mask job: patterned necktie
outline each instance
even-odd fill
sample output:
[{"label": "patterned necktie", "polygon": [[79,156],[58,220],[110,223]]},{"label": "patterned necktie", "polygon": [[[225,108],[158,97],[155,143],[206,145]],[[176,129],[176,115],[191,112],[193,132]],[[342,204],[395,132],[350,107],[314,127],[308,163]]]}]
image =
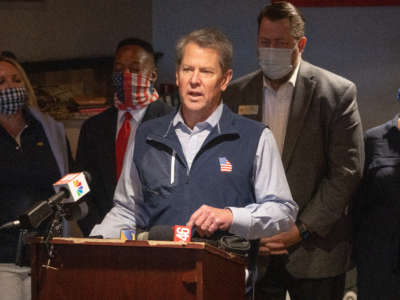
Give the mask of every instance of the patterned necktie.
[{"label": "patterned necktie", "polygon": [[122,170],[124,158],[125,153],[128,142],[130,135],[131,128],[130,123],[130,121],[132,118],[131,114],[127,111],[124,115],[125,118],[121,128],[120,129],[117,137],[115,146],[116,162],[116,176],[117,182],[119,178]]}]

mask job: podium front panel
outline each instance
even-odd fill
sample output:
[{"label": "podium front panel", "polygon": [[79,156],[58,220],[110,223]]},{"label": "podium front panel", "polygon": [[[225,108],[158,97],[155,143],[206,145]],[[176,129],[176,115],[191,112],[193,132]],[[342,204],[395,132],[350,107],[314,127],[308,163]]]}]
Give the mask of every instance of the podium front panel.
[{"label": "podium front panel", "polygon": [[245,266],[243,261],[226,253],[219,249],[200,243],[190,243],[186,244],[178,243],[126,241],[128,242],[105,240],[75,239],[60,239],[51,241],[54,248],[54,256],[49,262],[45,245],[41,241],[32,242],[32,300],[39,300],[55,299],[59,300],[100,299],[108,300],[115,299],[142,299],[147,300],[158,299],[194,299],[198,300],[207,299],[244,299],[244,270]]}]

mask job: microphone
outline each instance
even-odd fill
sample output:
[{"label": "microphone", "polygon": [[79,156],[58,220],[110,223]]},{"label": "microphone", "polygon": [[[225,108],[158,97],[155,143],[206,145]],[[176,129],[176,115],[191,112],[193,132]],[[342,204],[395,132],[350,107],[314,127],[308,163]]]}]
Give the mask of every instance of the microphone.
[{"label": "microphone", "polygon": [[[218,231],[208,238],[199,237],[198,233],[194,230],[193,237],[192,234],[191,228],[187,226],[177,225],[173,226],[165,225],[157,225],[150,228],[149,231],[145,231],[137,227],[135,235],[132,239],[140,241],[155,240],[162,241],[203,242],[224,250],[230,253],[244,257],[248,257],[251,247],[250,241],[237,235],[232,234],[222,231]],[[124,240],[129,239],[125,237]]]},{"label": "microphone", "polygon": [[191,231],[190,227],[181,225],[170,226],[168,225],[157,225],[149,229],[149,231],[144,231],[138,228],[136,231],[135,239],[139,241],[153,240],[166,241],[173,241],[190,242],[191,236]]},{"label": "microphone", "polygon": [[80,201],[82,202],[72,203],[68,203],[63,205],[63,209],[65,214],[64,218],[68,221],[71,221],[80,220],[87,216],[88,212],[89,212],[89,208],[86,202],[84,201]]},{"label": "microphone", "polygon": [[19,216],[17,220],[11,221],[4,224],[0,226],[0,230],[15,228],[29,229],[32,228],[38,228],[43,221],[52,215],[54,211],[47,201],[41,201],[35,205],[30,209],[20,216]]},{"label": "microphone", "polygon": [[[248,240],[236,235],[221,231],[217,232],[212,236],[207,238],[199,237],[198,233],[194,230],[193,235],[190,227],[179,225],[172,226],[166,225],[157,225],[146,231],[137,227],[134,237],[130,239],[135,239],[139,241],[156,240],[162,241],[203,242],[219,248],[231,253],[243,256],[246,256],[250,250],[250,243]],[[124,237],[125,240],[130,238]],[[129,232],[131,230],[125,230]]]},{"label": "microphone", "polygon": [[48,199],[49,204],[56,203],[60,203],[62,199],[62,203],[71,203],[76,202],[90,191],[89,188],[88,181],[91,182],[91,177],[89,173],[85,171],[86,172],[72,173],[68,174],[63,177],[53,184],[54,189],[57,193]]},{"label": "microphone", "polygon": [[233,234],[223,231],[217,231],[211,236],[207,238],[199,236],[198,232],[195,229],[191,240],[194,242],[204,242],[224,250],[230,253],[245,257],[248,257],[251,247],[250,241],[237,235]]},{"label": "microphone", "polygon": [[173,230],[171,226],[167,225],[157,225],[150,228],[149,231],[145,231],[139,228],[137,228],[136,232],[135,239],[139,241],[155,240],[164,241],[172,241],[173,239]]},{"label": "microphone", "polygon": [[67,174],[55,183],[53,184],[56,194],[47,199],[36,204],[30,209],[13,221],[8,222],[0,226],[0,230],[14,228],[18,227],[24,229],[38,228],[42,222],[51,216],[54,212],[54,207],[59,204],[66,203],[72,203],[77,201],[89,192],[89,187],[87,181],[91,181],[91,175],[87,172],[81,172],[79,173],[75,173]]},{"label": "microphone", "polygon": [[[55,190],[66,198],[61,198],[63,205],[63,209],[65,213],[64,217],[67,221],[71,221],[78,220],[82,219],[88,215],[89,209],[88,204],[84,201],[78,201],[83,197],[90,191],[90,185],[92,181],[91,173],[84,171],[83,172],[70,174],[66,175],[58,181],[53,184]],[[75,174],[77,176],[71,176]],[[53,196],[55,198],[57,194]]]}]

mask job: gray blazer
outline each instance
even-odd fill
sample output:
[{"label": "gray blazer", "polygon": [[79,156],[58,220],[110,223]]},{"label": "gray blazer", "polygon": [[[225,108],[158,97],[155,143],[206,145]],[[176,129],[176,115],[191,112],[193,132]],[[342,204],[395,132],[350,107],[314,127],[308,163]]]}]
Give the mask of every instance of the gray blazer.
[{"label": "gray blazer", "polygon": [[[290,110],[282,158],[286,174],[293,197],[299,206],[298,219],[307,225],[314,234],[311,238],[293,247],[290,251],[286,266],[288,271],[294,276],[301,278],[318,278],[335,276],[343,273],[351,267],[350,253],[351,249],[351,221],[348,212],[348,206],[358,186],[361,177],[364,158],[363,139],[363,132],[356,99],[356,86],[347,79],[302,61],[300,66]],[[256,120],[262,121],[263,84],[262,71],[256,71],[232,82],[223,96],[224,102],[233,110]]]}]

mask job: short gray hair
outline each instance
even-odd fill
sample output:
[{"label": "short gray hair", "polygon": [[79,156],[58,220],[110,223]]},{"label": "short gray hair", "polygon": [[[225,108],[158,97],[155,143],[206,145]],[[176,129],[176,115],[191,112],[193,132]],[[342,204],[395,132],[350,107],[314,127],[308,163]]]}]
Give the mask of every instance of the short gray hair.
[{"label": "short gray hair", "polygon": [[184,36],[177,42],[176,47],[176,65],[178,69],[182,61],[184,52],[186,45],[190,43],[194,43],[200,47],[205,48],[210,48],[216,50],[219,54],[219,63],[223,73],[227,71],[232,68],[232,64],[233,48],[231,40],[223,33],[217,29],[213,28],[201,28],[203,29],[196,30]]}]

